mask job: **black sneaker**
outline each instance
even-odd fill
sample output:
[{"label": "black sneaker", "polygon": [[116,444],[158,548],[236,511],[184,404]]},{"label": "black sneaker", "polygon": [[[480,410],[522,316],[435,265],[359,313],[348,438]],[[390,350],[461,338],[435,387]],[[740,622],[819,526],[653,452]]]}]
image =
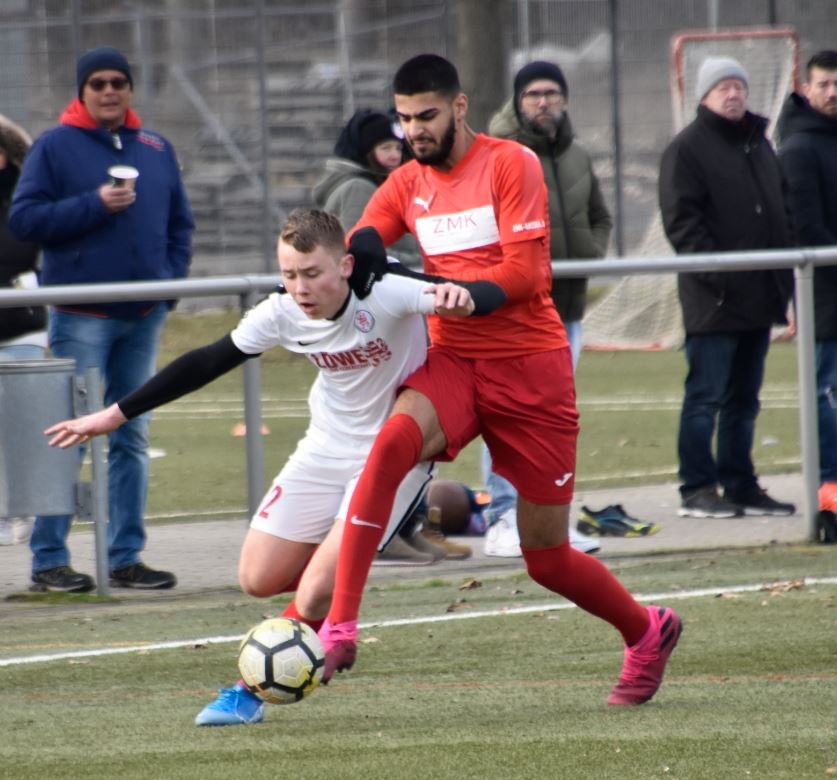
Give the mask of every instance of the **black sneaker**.
[{"label": "black sneaker", "polygon": [[88,592],[94,589],[95,585],[93,578],[88,575],[77,572],[69,566],[60,566],[54,568],[33,573],[30,590],[34,592],[60,592],[77,593]]},{"label": "black sneaker", "polygon": [[111,586],[116,587],[144,589],[168,589],[174,587],[177,582],[176,576],[170,572],[151,569],[141,562],[139,562],[122,568],[111,571],[109,581]]},{"label": "black sneaker", "polygon": [[771,498],[763,488],[757,486],[747,493],[733,495],[725,492],[725,498],[739,505],[745,515],[756,516],[760,515],[787,516],[794,514],[796,506],[792,503],[781,502]]},{"label": "black sneaker", "polygon": [[683,497],[681,507],[678,511],[679,517],[712,518],[727,518],[740,517],[743,513],[742,507],[725,497],[720,496],[714,486],[707,486]]}]

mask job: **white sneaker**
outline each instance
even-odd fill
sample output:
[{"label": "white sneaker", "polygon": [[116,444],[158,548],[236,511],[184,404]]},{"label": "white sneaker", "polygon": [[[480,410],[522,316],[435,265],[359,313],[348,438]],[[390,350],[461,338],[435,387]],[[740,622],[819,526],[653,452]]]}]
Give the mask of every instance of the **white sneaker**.
[{"label": "white sneaker", "polygon": [[0,545],[5,546],[14,544],[12,525],[12,519],[0,518]]},{"label": "white sneaker", "polygon": [[12,530],[13,540],[15,544],[21,544],[27,542],[31,536],[34,519],[29,517],[15,518],[12,522]]},{"label": "white sneaker", "polygon": [[484,544],[484,555],[492,557],[521,557],[520,541],[517,526],[516,509],[509,509],[501,515],[499,519],[487,529]]},{"label": "white sneaker", "polygon": [[600,543],[597,538],[581,533],[571,524],[569,527],[569,540],[573,548],[584,553],[594,553],[600,550]]}]

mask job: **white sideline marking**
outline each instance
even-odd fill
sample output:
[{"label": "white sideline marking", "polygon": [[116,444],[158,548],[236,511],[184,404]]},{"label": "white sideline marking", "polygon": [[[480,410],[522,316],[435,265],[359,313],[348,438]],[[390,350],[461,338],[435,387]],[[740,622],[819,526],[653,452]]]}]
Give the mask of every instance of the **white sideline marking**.
[{"label": "white sideline marking", "polygon": [[[120,647],[37,655],[0,659],[0,667],[40,663],[127,653],[175,649],[192,646],[239,642],[242,634],[232,636],[221,636]],[[571,603],[563,602],[460,613],[360,623],[359,629],[390,627],[436,623],[475,618],[522,614],[547,611],[555,611],[577,608]],[[662,593],[638,594],[634,597],[641,602],[661,602],[708,596],[716,596],[723,593],[740,593],[755,592],[769,588],[770,583],[754,584],[708,588]],[[837,585],[837,577],[814,578],[802,577],[806,586],[820,584]]]}]

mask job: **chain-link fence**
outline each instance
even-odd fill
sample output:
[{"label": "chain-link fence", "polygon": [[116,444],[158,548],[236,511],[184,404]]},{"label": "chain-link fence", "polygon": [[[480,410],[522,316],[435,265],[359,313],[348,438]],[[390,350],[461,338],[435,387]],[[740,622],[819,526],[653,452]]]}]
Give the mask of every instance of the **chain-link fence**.
[{"label": "chain-link fence", "polygon": [[[464,84],[466,91],[490,95],[497,109],[510,93],[513,72],[529,58],[549,58],[561,64],[569,83],[570,111],[578,136],[592,153],[608,199],[621,227],[616,247],[627,253],[635,252],[656,209],[657,158],[672,132],[670,41],[675,32],[695,28],[791,25],[799,35],[803,63],[817,49],[837,46],[837,23],[832,0],[657,0],[485,0],[481,3],[452,0],[337,0],[305,3],[273,0],[3,0],[0,14],[0,111],[36,135],[52,125],[75,93],[75,62],[79,52],[105,43],[122,49],[134,67],[135,107],[147,125],[171,138],[178,152],[197,221],[193,275],[272,271],[275,233],[282,215],[295,206],[310,204],[310,187],[318,177],[345,118],[357,107],[388,108],[390,75],[405,58],[429,50],[452,58],[466,73],[502,73],[498,84]],[[473,52],[463,44],[468,32],[491,15],[502,32],[491,49]]]}]

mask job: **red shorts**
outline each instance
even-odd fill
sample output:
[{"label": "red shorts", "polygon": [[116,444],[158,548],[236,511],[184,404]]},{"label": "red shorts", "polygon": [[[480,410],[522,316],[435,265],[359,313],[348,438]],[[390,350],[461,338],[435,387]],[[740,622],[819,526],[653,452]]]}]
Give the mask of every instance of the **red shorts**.
[{"label": "red shorts", "polygon": [[569,504],[573,494],[577,438],[579,429],[570,349],[566,348],[509,359],[478,359],[464,358],[443,347],[430,347],[425,364],[403,383],[428,397],[433,404],[448,442],[447,450],[435,460],[452,460],[468,443],[481,434],[491,453],[494,472],[509,480],[524,499],[536,504]]}]

